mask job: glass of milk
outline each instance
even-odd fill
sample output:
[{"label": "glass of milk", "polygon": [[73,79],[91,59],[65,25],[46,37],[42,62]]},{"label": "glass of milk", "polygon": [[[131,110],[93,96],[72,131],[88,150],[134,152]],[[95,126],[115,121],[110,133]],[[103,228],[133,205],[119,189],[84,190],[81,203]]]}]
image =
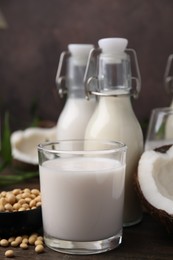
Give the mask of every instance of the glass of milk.
[{"label": "glass of milk", "polygon": [[159,108],[156,108],[151,111],[151,115],[150,117],[149,124],[146,137],[145,146],[145,150],[152,150],[161,146],[166,145],[173,144],[173,107],[163,107]]},{"label": "glass of milk", "polygon": [[125,144],[119,142],[98,140],[70,140],[66,141],[48,142],[38,146],[40,184],[42,200],[42,210],[44,237],[46,245],[56,251],[72,254],[94,254],[103,252],[114,249],[121,244],[122,240],[123,207],[124,201],[124,187],[126,160],[126,152],[127,148]]}]

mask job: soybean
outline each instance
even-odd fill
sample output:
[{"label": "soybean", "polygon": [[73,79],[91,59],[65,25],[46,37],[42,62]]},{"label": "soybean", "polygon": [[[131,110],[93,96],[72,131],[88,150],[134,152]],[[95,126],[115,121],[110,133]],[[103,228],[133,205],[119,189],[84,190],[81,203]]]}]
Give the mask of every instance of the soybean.
[{"label": "soybean", "polygon": [[27,188],[25,189],[15,189],[11,191],[5,192],[7,191],[2,191],[0,194],[0,212],[9,212],[22,211],[34,209],[40,206],[41,206],[41,195],[39,190],[37,189],[33,189],[31,190]]},{"label": "soybean", "polygon": [[[35,246],[35,251],[38,255],[39,254],[44,252],[44,241],[43,236],[38,235],[37,233],[34,233],[30,235],[31,236],[26,235],[14,237],[10,237],[7,241],[7,239],[1,239],[0,242],[0,246],[5,247],[10,246],[15,247],[19,247],[24,250],[28,249],[30,245],[31,247],[34,246]],[[8,257],[14,257],[14,251],[12,250],[8,250],[5,252],[5,256]]]},{"label": "soybean", "polygon": [[24,249],[28,249],[28,244],[23,242],[20,244],[20,248]]},{"label": "soybean", "polygon": [[8,250],[5,252],[5,256],[9,258],[14,257],[14,251],[12,250]]},{"label": "soybean", "polygon": [[9,245],[9,241],[6,239],[1,239],[0,244],[1,246],[6,247]]},{"label": "soybean", "polygon": [[37,245],[35,248],[35,252],[38,253],[43,253],[44,251],[44,246],[42,245]]}]

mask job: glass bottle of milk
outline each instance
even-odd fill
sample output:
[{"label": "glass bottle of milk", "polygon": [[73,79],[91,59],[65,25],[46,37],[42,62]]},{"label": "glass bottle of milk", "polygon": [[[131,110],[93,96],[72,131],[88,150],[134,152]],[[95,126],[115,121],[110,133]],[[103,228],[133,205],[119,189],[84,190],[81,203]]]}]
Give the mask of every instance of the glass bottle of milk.
[{"label": "glass bottle of milk", "polygon": [[[57,72],[56,81],[59,91],[61,98],[67,92],[67,99],[64,107],[59,117],[57,124],[57,137],[59,140],[76,139],[83,139],[86,127],[87,124],[94,110],[96,105],[96,101],[95,96],[88,101],[85,97],[85,90],[83,80],[89,53],[93,46],[89,44],[68,44],[68,51],[61,54],[58,68]],[[64,68],[64,63],[66,63],[66,75],[62,76],[61,74]]]},{"label": "glass bottle of milk", "polygon": [[[173,54],[170,54],[168,57],[165,70],[164,76],[164,80],[166,92],[170,95],[172,95],[173,93]],[[173,138],[173,101],[172,99],[170,106],[170,111],[168,111],[165,126],[165,140],[168,140],[166,139],[170,140],[170,144],[172,142]],[[169,143],[167,141],[164,142],[167,143],[165,142]]]},{"label": "glass bottle of milk", "polygon": [[[143,150],[143,136],[142,131],[132,108],[130,97],[133,92],[134,96],[140,90],[140,75],[135,51],[131,50],[134,56],[136,63],[136,70],[138,74],[138,78],[133,77],[136,81],[137,85],[137,89],[136,93],[132,89],[131,81],[132,81],[130,57],[127,53],[126,47],[128,42],[126,39],[120,38],[108,38],[99,40],[99,49],[95,49],[90,53],[89,60],[93,58],[93,56],[96,56],[96,64],[98,64],[97,75],[89,78],[85,77],[86,90],[88,91],[88,98],[90,98],[90,93],[99,96],[98,105],[87,126],[85,134],[85,139],[106,139],[120,141],[126,144],[128,148],[127,153],[127,164],[125,190],[124,226],[130,226],[136,224],[142,220],[142,210],[138,198],[134,189],[133,180],[137,170],[138,161]],[[91,91],[91,84],[94,80],[96,90],[93,91],[93,85]],[[88,60],[88,64],[85,75],[86,75],[90,64]]]}]

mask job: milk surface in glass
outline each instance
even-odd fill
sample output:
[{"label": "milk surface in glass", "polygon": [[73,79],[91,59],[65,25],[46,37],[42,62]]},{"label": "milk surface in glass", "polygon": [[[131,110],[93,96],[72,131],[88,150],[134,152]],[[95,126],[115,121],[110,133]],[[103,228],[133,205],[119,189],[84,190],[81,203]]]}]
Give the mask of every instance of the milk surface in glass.
[{"label": "milk surface in glass", "polygon": [[40,179],[42,199],[42,207],[44,231],[46,236],[49,236],[64,240],[79,241],[89,241],[100,240],[108,238],[122,232],[122,216],[123,212],[124,188],[125,168],[119,162],[113,159],[93,157],[68,158],[68,163],[65,162],[66,158],[55,159],[44,162],[42,166],[40,166]]}]

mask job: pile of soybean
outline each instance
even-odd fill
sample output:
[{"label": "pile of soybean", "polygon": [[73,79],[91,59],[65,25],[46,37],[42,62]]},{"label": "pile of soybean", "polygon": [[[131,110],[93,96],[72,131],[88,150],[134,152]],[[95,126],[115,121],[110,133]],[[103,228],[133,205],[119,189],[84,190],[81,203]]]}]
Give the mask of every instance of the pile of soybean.
[{"label": "pile of soybean", "polygon": [[[44,244],[43,237],[36,233],[34,233],[30,235],[31,236],[26,235],[14,237],[10,237],[9,239],[0,239],[0,246],[5,247],[10,247],[14,248],[19,247],[24,250],[28,249],[30,245],[31,246],[34,246],[35,252],[39,254],[44,252]],[[5,251],[5,256],[10,258],[15,256],[15,254],[14,250],[10,248]]]},{"label": "pile of soybean", "polygon": [[11,191],[2,191],[0,194],[0,212],[11,212],[27,210],[35,209],[37,207],[41,205],[41,198],[40,191],[37,189],[31,189],[27,188],[25,189],[15,189]]},{"label": "pile of soybean", "polygon": [[[18,211],[31,210],[36,208],[41,205],[41,198],[40,191],[37,189],[32,189],[26,188],[24,189],[14,189],[11,191],[4,191],[0,192],[0,212],[13,212]],[[30,235],[24,235],[15,237],[11,237],[7,239],[5,238],[0,238],[0,246],[8,248],[9,247],[16,248],[14,247],[19,247],[24,250],[28,249],[30,245],[31,246],[34,246],[35,252],[38,253],[43,253],[44,251],[44,244],[43,237],[36,233],[34,233]],[[14,257],[15,253],[13,249],[7,249],[5,252],[5,256],[8,257]]]}]

